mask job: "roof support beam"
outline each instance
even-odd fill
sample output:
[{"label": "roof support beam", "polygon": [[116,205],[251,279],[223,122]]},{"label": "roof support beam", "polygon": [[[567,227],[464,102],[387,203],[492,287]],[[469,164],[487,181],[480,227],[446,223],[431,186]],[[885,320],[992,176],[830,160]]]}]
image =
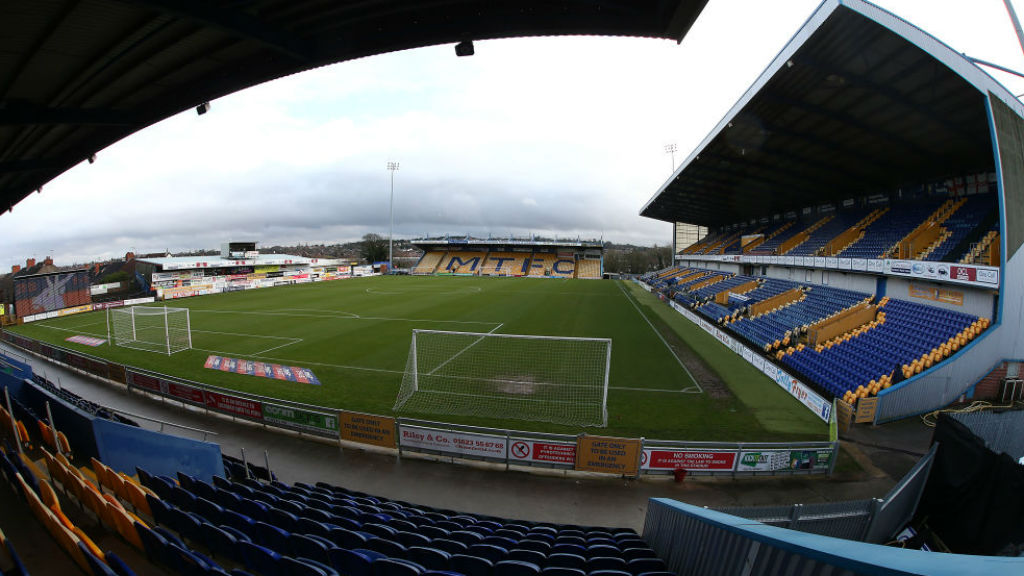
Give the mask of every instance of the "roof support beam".
[{"label": "roof support beam", "polygon": [[315,59],[315,51],[312,45],[297,38],[286,31],[250,15],[241,10],[223,10],[205,0],[132,0],[137,4],[148,6],[161,12],[190,19],[219,29],[227,33],[260,43],[301,62],[308,62]]},{"label": "roof support beam", "polygon": [[99,109],[47,108],[38,107],[5,106],[0,105],[0,126],[39,125],[75,125],[126,126],[133,127],[143,125],[133,114],[119,111]]}]

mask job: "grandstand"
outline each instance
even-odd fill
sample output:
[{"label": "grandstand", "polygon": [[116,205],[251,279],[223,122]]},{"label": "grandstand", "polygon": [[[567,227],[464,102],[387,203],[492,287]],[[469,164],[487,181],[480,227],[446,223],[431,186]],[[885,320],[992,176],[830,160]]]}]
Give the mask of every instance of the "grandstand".
[{"label": "grandstand", "polygon": [[[953,50],[873,5],[855,0],[827,0],[745,96],[645,207],[645,216],[704,224],[714,231],[697,248],[681,250],[673,267],[642,279],[687,319],[698,318],[697,324],[795,394],[805,395],[805,387],[781,367],[837,397],[855,401],[875,424],[917,414],[966,394],[995,366],[1024,358],[1020,332],[1024,230],[1021,155],[1024,109],[1014,96]],[[85,574],[134,574],[117,552],[101,550],[91,534],[115,535],[138,560],[180,574],[405,576],[665,576],[688,574],[910,574],[1019,573],[1022,559],[935,554],[884,546],[914,520],[918,501],[932,505],[920,513],[945,525],[966,524],[990,546],[963,539],[959,550],[991,555],[994,544],[1020,546],[1019,470],[976,438],[937,427],[938,443],[885,499],[813,506],[803,534],[770,525],[799,518],[801,507],[771,509],[760,522],[663,499],[650,499],[643,536],[628,529],[547,523],[444,510],[323,483],[281,483],[267,469],[260,482],[249,465],[227,465],[215,444],[153,434],[75,407],[75,401],[40,385],[16,359],[5,357],[0,382],[20,407],[0,412],[0,433],[6,438],[0,468],[7,484]],[[345,42],[291,36],[291,22],[262,21],[259,1],[250,13],[228,4],[204,10],[179,5],[194,23],[184,27],[200,50],[210,45],[206,21],[228,35],[234,50],[210,53],[255,81],[340,58],[310,53],[311,47],[351,46],[354,56],[467,34],[447,9],[423,10],[418,35],[355,11],[360,30],[382,30],[377,47],[335,25],[321,27]],[[150,108],[172,110],[176,103],[146,101],[146,114],[37,109],[39,122],[69,131],[48,159],[34,156],[54,133],[34,125],[15,141],[27,156],[11,157],[10,206],[74,161],[158,116]],[[155,393],[243,419],[271,406],[292,429],[307,431],[313,421],[340,417],[248,399],[151,377],[139,383]],[[583,30],[682,37],[704,4],[637,3],[596,11],[636,28],[587,19]],[[520,273],[549,276],[593,271],[601,255],[581,246],[567,259],[564,250],[542,244],[529,245]],[[466,239],[436,244],[428,273],[481,274],[492,248]],[[757,471],[818,466],[817,451],[741,452],[729,453]],[[117,379],[110,364],[24,341],[19,349]],[[930,469],[955,469],[959,460],[979,464],[968,495],[963,485],[924,492],[944,479]],[[515,17],[503,12],[517,33],[579,31],[560,20],[541,27]],[[148,40],[96,42],[119,51],[127,79],[135,78],[132,47]],[[0,569],[27,574],[14,547],[0,533]],[[364,416],[353,427],[361,434],[395,435],[394,421],[367,422]],[[65,19],[75,25],[94,5],[61,13],[55,22],[44,21],[48,39]],[[191,104],[211,95],[190,85],[167,84]],[[103,125],[103,136],[83,137],[61,122]],[[212,63],[206,59],[179,80],[208,81]],[[672,24],[648,29],[631,20],[646,7],[659,15],[640,19]],[[71,77],[91,101],[132,101],[93,93]],[[507,449],[508,430],[479,447]],[[299,5],[293,13],[307,19],[323,6]],[[468,446],[479,434],[449,431]],[[505,29],[467,27],[486,38]],[[239,85],[239,78],[227,77],[213,91]],[[169,48],[180,48],[174,37],[153,35]],[[514,252],[515,242],[501,241],[494,248]],[[145,66],[178,66],[144,57]],[[57,410],[43,423],[39,406]],[[15,63],[19,71],[39,53]],[[252,42],[274,53],[252,52]],[[483,14],[472,4],[469,21]]]},{"label": "grandstand", "polygon": [[435,274],[600,279],[603,274],[603,243],[597,240],[525,238],[475,238],[468,236],[446,236],[435,238],[422,238],[411,241],[425,253],[412,270],[413,274]]}]

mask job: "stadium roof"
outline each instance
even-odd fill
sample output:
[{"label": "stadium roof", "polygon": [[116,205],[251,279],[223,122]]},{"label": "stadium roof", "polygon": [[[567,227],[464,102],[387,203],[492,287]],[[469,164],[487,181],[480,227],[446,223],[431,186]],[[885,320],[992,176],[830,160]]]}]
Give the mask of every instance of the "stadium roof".
[{"label": "stadium roof", "polygon": [[0,210],[7,210],[63,172],[120,139],[183,110],[266,81],[324,65],[385,52],[469,40],[548,35],[589,34],[650,37],[682,41],[708,0],[368,0],[357,2],[326,0],[45,0],[0,0]]},{"label": "stadium roof", "polygon": [[174,256],[150,258],[146,257],[139,257],[138,261],[160,266],[162,271],[181,270],[192,270],[206,268],[228,268],[241,266],[284,265],[332,265],[348,263],[350,259],[309,258],[301,256],[285,254],[258,254],[255,258],[235,259],[226,259],[219,256]]},{"label": "stadium roof", "polygon": [[716,227],[822,204],[943,180],[948,177],[995,171],[987,101],[990,91],[1020,114],[1021,106],[1014,96],[969,60],[941,42],[886,11],[860,0],[826,0],[733,108],[641,210],[643,217]]}]

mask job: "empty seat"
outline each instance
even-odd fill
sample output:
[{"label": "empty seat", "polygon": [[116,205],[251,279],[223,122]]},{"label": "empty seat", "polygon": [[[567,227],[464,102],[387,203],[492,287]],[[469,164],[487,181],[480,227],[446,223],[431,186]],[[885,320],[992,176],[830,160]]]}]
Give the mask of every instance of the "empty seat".
[{"label": "empty seat", "polygon": [[355,551],[343,548],[333,548],[328,551],[329,558],[333,567],[341,573],[347,576],[372,576],[372,560],[365,555]]},{"label": "empty seat", "polygon": [[504,560],[494,564],[493,576],[538,576],[540,573],[540,567],[536,564],[530,562],[515,560]]},{"label": "empty seat", "polygon": [[588,573],[599,571],[617,570],[619,571],[628,572],[626,561],[619,557],[593,557],[586,560],[586,566]]},{"label": "empty seat", "polygon": [[410,546],[407,551],[407,558],[421,565],[428,570],[443,571],[449,568],[451,554],[440,549],[427,546]]},{"label": "empty seat", "polygon": [[508,552],[505,548],[491,544],[480,543],[469,546],[467,553],[469,555],[485,558],[494,563],[504,560]]},{"label": "empty seat", "polygon": [[328,545],[312,536],[292,533],[288,538],[288,543],[291,555],[297,558],[304,558],[314,560],[326,564],[330,564],[330,560],[328,554]]},{"label": "empty seat", "polygon": [[659,558],[637,558],[627,562],[627,569],[635,576],[645,573],[663,571],[667,571],[667,567],[664,561]]},{"label": "empty seat", "polygon": [[486,559],[474,556],[462,554],[453,554],[450,560],[450,569],[466,576],[491,576],[493,569],[493,563]]}]

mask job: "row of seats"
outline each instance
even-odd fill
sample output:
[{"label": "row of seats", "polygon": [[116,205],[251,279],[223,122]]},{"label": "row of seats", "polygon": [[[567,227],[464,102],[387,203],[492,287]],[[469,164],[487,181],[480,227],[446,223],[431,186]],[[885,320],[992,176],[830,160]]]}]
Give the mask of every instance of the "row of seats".
[{"label": "row of seats", "polygon": [[413,268],[413,274],[453,273],[458,274],[513,276],[549,276],[569,278],[600,278],[602,267],[600,259],[587,259],[576,255],[568,256],[543,252],[455,251],[427,251]]},{"label": "row of seats", "polygon": [[391,501],[325,484],[288,486],[280,483],[262,484],[254,481],[234,482],[215,477],[213,485],[179,474],[177,479],[149,475],[140,469],[140,480],[157,494],[149,500],[156,523],[177,533],[184,542],[208,542],[214,557],[230,557],[247,566],[279,564],[289,557],[311,560],[344,574],[371,576],[379,560],[387,559],[389,570],[402,570],[406,576],[432,571],[453,571],[466,576],[526,576],[539,574],[573,576],[601,573],[605,576],[646,574],[664,571],[664,564],[635,532],[507,521],[421,507],[402,502]]},{"label": "row of seats", "polygon": [[[948,198],[944,196],[877,205],[890,209],[865,227],[863,235],[836,255],[845,258],[885,258],[901,240],[929,219]],[[712,232],[698,242],[682,250],[680,254],[740,254],[777,255],[782,244],[821,219],[821,214],[815,213],[805,216],[773,222],[769,225],[759,224],[743,227],[739,230],[734,226]],[[958,209],[942,224],[951,234],[923,259],[950,262],[959,262],[969,248],[962,241],[976,231],[982,222],[998,211],[997,197],[992,192],[967,196],[967,203]],[[833,218],[811,233],[805,241],[790,250],[786,255],[799,256],[815,256],[835,238],[859,222],[877,206],[868,205],[841,209],[831,213]],[[764,234],[765,241],[746,251],[740,246],[742,235]],[[993,228],[998,230],[998,219],[993,219]],[[780,228],[789,225],[780,233]]]},{"label": "row of seats", "polygon": [[[914,376],[947,358],[986,329],[990,321],[969,314],[902,300],[880,299],[877,318],[817,346],[808,346],[804,337],[809,327],[853,306],[873,302],[873,294],[818,285],[806,285],[787,280],[758,277],[758,287],[739,297],[732,296],[725,305],[713,301],[710,291],[683,291],[686,282],[672,282],[673,278],[696,278],[703,272],[696,268],[674,268],[644,275],[641,279],[654,285],[659,291],[721,325],[738,338],[767,353],[774,351],[773,358],[799,377],[831,395],[849,400],[872,395],[900,380]],[[751,306],[797,287],[803,291],[798,301],[783,304],[765,314],[752,314]],[[738,276],[719,283],[746,281],[750,280]]]}]

